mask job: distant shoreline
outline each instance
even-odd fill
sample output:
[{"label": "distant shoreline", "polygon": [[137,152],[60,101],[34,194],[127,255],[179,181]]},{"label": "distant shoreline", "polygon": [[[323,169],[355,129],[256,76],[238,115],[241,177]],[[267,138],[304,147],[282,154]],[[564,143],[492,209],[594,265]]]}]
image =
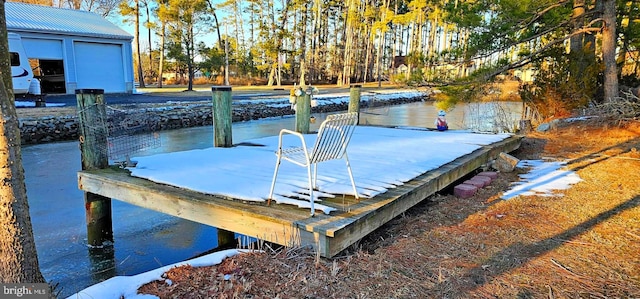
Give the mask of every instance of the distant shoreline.
[{"label": "distant shoreline", "polygon": [[[210,101],[198,101],[196,102],[142,103],[108,106],[108,115],[112,116],[117,114],[119,118],[125,117],[139,124],[143,122],[146,127],[145,131],[158,131],[212,125],[212,110]],[[49,108],[18,108],[19,125],[21,132],[21,144],[25,145],[74,140],[78,140],[78,123],[75,107],[53,107]],[[233,102],[232,122],[244,121],[295,114],[288,104],[288,99],[280,99]],[[404,104],[428,100],[428,93],[400,92],[393,94],[387,94],[385,99],[376,100],[376,95],[363,96],[360,104],[362,108]],[[327,102],[312,108],[311,113],[322,113],[344,111],[348,109],[348,97],[346,102],[342,96],[335,97],[323,97],[321,102]]]}]

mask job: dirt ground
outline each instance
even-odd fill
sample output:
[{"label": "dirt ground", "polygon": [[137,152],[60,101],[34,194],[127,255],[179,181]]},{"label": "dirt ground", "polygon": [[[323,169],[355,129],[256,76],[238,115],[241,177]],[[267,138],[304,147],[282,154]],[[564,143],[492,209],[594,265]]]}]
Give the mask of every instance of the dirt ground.
[{"label": "dirt ground", "polygon": [[546,133],[531,133],[524,139],[520,149],[512,154],[521,159],[539,159],[565,161],[569,169],[576,171],[583,181],[553,197],[537,196],[521,196],[506,201],[498,198],[518,177],[518,172],[500,173],[498,179],[471,198],[462,200],[445,191],[430,198],[384,226],[332,259],[320,258],[310,249],[265,247],[263,252],[242,254],[225,260],[219,265],[199,268],[187,267],[175,268],[164,274],[173,284],[159,281],[140,287],[139,293],[153,294],[163,298],[640,298],[640,145],[640,124],[634,123],[624,127],[607,127],[573,123]]}]

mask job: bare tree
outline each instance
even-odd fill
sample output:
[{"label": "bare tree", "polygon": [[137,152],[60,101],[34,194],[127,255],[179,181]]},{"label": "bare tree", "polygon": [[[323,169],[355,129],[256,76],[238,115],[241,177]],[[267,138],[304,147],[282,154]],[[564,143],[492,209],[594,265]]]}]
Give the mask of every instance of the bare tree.
[{"label": "bare tree", "polygon": [[143,88],[145,87],[144,75],[142,67],[141,53],[140,46],[140,31],[139,33],[140,21],[139,19],[140,15],[140,0],[133,0],[133,6],[129,5],[128,1],[122,1],[119,6],[120,12],[121,15],[133,18],[133,21],[129,20],[127,22],[133,22],[134,26],[134,40],[135,52],[134,54],[137,60],[137,72],[138,76],[139,86]]},{"label": "bare tree", "polygon": [[616,0],[603,0],[603,13],[604,27],[602,31],[602,51],[605,68],[604,75],[604,95],[605,101],[610,101],[619,96],[619,91],[617,74],[616,55],[616,46],[617,42],[616,29]]},{"label": "bare tree", "polygon": [[159,30],[159,37],[160,37],[158,53],[159,53],[159,60],[158,71],[157,86],[161,88],[163,87],[163,74],[164,70],[165,50],[166,44],[167,22],[167,15],[168,0],[158,0],[158,6],[155,11],[156,16],[160,23]]},{"label": "bare tree", "polygon": [[148,73],[149,77],[152,77],[153,72],[152,41],[152,33],[151,29],[153,25],[151,21],[151,14],[150,1],[146,0],[142,0],[142,2],[145,8],[146,14],[146,20],[144,24],[145,28],[147,29],[148,45],[149,72]]},{"label": "bare tree", "polygon": [[138,64],[137,68],[138,74],[139,86],[143,88],[145,87],[144,75],[142,67],[141,53],[140,44],[140,35],[139,31],[140,23],[139,16],[140,18],[140,5],[139,0],[135,0],[135,25],[134,23],[135,29],[135,33],[136,53]]}]

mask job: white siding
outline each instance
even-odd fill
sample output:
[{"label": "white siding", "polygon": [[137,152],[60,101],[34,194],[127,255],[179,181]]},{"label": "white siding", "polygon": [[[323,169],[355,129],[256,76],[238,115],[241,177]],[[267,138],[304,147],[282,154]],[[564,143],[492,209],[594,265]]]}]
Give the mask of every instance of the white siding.
[{"label": "white siding", "polygon": [[62,40],[40,39],[22,38],[23,44],[29,58],[48,59],[57,59],[62,60],[64,56],[62,48]]},{"label": "white siding", "polygon": [[95,88],[104,89],[104,93],[126,92],[125,80],[124,75],[125,70],[123,64],[123,52],[122,45],[117,44],[76,42],[74,43],[75,61],[75,66],[77,78],[77,89],[90,89]]}]

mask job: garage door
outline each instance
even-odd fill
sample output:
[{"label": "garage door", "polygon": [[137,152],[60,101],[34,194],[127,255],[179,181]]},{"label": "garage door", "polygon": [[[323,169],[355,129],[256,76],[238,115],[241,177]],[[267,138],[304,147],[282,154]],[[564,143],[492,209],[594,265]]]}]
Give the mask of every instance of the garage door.
[{"label": "garage door", "polygon": [[63,60],[62,40],[33,39],[33,38],[22,38],[23,45],[28,58],[48,59],[59,60]]},{"label": "garage door", "polygon": [[75,42],[74,46],[77,80],[77,89],[104,89],[105,93],[125,92],[125,84],[122,51],[122,46],[116,44]]}]

